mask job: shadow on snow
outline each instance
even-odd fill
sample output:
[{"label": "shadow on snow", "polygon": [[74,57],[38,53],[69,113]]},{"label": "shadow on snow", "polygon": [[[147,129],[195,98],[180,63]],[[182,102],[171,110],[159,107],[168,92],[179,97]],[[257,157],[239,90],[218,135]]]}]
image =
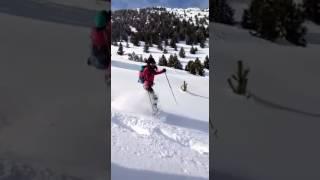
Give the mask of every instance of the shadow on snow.
[{"label": "shadow on snow", "polygon": [[177,115],[165,112],[163,112],[163,113],[166,118],[165,123],[170,125],[179,126],[183,128],[193,129],[204,132],[204,133],[208,133],[209,131],[209,122],[205,122],[203,121],[190,118]]}]

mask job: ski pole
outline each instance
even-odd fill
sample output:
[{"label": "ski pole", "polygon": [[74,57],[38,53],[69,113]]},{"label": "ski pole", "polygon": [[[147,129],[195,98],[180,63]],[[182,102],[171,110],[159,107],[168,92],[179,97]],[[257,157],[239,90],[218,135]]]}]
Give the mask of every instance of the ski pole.
[{"label": "ski pole", "polygon": [[167,76],[167,74],[165,71],[165,75],[168,83],[171,90],[171,92],[174,98],[176,105],[177,103],[177,101],[172,89],[171,85]]}]

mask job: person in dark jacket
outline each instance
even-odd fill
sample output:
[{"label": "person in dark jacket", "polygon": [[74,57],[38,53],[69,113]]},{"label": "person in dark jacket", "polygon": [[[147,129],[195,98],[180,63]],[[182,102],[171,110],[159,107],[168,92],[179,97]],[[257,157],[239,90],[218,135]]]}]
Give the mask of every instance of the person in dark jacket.
[{"label": "person in dark jacket", "polygon": [[95,17],[95,27],[93,27],[90,35],[91,41],[91,56],[88,60],[88,65],[93,65],[97,68],[100,69],[107,69],[110,64],[110,48],[111,44],[110,35],[111,34],[110,15],[107,11],[103,10],[97,13]]},{"label": "person in dark jacket", "polygon": [[160,71],[158,69],[156,65],[156,63],[153,57],[149,57],[148,61],[147,59],[147,64],[142,72],[143,80],[144,80],[143,84],[144,88],[150,95],[153,99],[155,104],[156,105],[158,98],[155,93],[152,87],[154,86],[154,80],[155,76],[166,72],[166,70],[165,68]]}]

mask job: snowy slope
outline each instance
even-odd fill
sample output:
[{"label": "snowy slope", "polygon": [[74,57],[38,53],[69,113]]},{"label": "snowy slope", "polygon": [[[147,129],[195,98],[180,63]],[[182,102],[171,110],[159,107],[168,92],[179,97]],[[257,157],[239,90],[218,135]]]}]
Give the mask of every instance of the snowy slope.
[{"label": "snowy slope", "polygon": [[[184,19],[187,21],[191,18],[193,22],[193,23],[197,23],[196,22],[195,18],[197,15],[198,19],[204,18],[208,18],[209,10],[210,9],[193,8],[166,8],[167,11],[170,12],[174,13],[176,16],[180,17],[181,20]],[[207,19],[207,22],[209,26],[209,19]],[[207,27],[206,25],[205,27]]]},{"label": "snowy slope", "polygon": [[[309,43],[307,49],[288,44],[284,45],[272,43],[268,41],[251,36],[247,31],[239,28],[217,24],[211,24],[211,36],[214,42],[214,48],[210,50],[210,54],[215,56],[214,87],[214,97],[213,106],[215,126],[218,130],[218,137],[215,141],[214,166],[216,173],[216,179],[239,179],[279,180],[288,179],[293,180],[306,179],[315,180],[320,178],[318,167],[320,146],[318,142],[320,121],[320,98],[319,93],[320,87],[317,83],[319,74],[320,27],[308,22],[306,24],[310,31],[307,37]],[[233,95],[225,80],[236,70],[236,61],[242,59],[251,70],[249,77],[249,89],[254,96],[249,100]]]},{"label": "snowy slope", "polygon": [[[89,28],[85,28],[42,21],[4,14],[0,14],[2,25],[0,36],[1,41],[0,70],[0,179],[30,180],[34,179],[24,174],[34,170],[36,174],[47,171],[39,168],[49,168],[52,174],[41,178],[37,175],[37,179],[66,179],[61,175],[65,174],[83,179],[97,179],[105,177],[105,135],[106,130],[105,125],[105,84],[103,80],[103,73],[85,65],[89,52]],[[16,163],[23,164],[23,168],[15,167]]]},{"label": "snowy slope", "polygon": [[[112,180],[131,179],[147,179],[160,180],[165,179],[180,180],[184,179],[201,180],[208,179],[209,172],[209,160],[208,162],[209,142],[208,122],[209,116],[209,76],[202,77],[192,75],[184,71],[167,68],[167,74],[178,102],[176,105],[171,92],[168,83],[164,74],[160,75],[155,78],[155,90],[159,97],[159,101],[160,115],[155,117],[151,115],[151,107],[148,95],[141,85],[137,82],[138,78],[138,72],[143,63],[128,61],[128,53],[134,52],[147,58],[151,53],[157,62],[162,53],[155,46],[150,48],[150,54],[143,53],[143,42],[140,47],[135,47],[129,42],[129,48],[126,48],[126,43],[123,43],[125,54],[122,56],[117,55],[118,47],[112,46],[112,85],[111,100],[112,122]],[[177,44],[178,48],[184,45],[188,57],[184,59],[179,58],[184,66],[188,59],[194,60],[198,56],[202,61],[209,51],[209,47],[202,49],[198,47],[199,51],[197,55],[193,56],[189,54],[189,47],[182,42]],[[184,92],[179,89],[184,80],[189,84],[189,92]],[[173,49],[168,48],[169,53],[165,56],[176,53]]]}]

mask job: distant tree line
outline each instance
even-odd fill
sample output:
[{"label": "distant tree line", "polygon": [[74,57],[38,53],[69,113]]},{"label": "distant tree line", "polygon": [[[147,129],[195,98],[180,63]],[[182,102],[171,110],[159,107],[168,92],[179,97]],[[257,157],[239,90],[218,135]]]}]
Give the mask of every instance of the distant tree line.
[{"label": "distant tree line", "polygon": [[156,45],[160,50],[169,45],[173,48],[176,48],[176,44],[180,41],[186,41],[186,45],[195,45],[200,44],[203,48],[208,37],[209,39],[208,17],[207,16],[199,18],[198,16],[195,16],[195,20],[186,16],[180,17],[172,12],[168,12],[165,8],[144,8],[146,9],[134,10],[118,10],[113,12],[112,17],[112,43],[123,41],[130,41],[135,46],[140,46],[141,41],[145,42],[146,50],[151,46]]},{"label": "distant tree line", "polygon": [[[307,20],[313,21],[315,23],[320,25],[320,0],[303,0],[302,3],[297,3],[293,0],[252,0],[249,6],[249,8],[244,10],[241,23],[242,27],[250,30],[253,35],[272,41],[275,41],[282,38],[298,46],[306,46],[307,42],[305,36],[307,32],[307,28],[302,24]],[[210,3],[210,21],[231,25],[235,24],[234,15],[234,11],[227,0],[212,0]]]}]

